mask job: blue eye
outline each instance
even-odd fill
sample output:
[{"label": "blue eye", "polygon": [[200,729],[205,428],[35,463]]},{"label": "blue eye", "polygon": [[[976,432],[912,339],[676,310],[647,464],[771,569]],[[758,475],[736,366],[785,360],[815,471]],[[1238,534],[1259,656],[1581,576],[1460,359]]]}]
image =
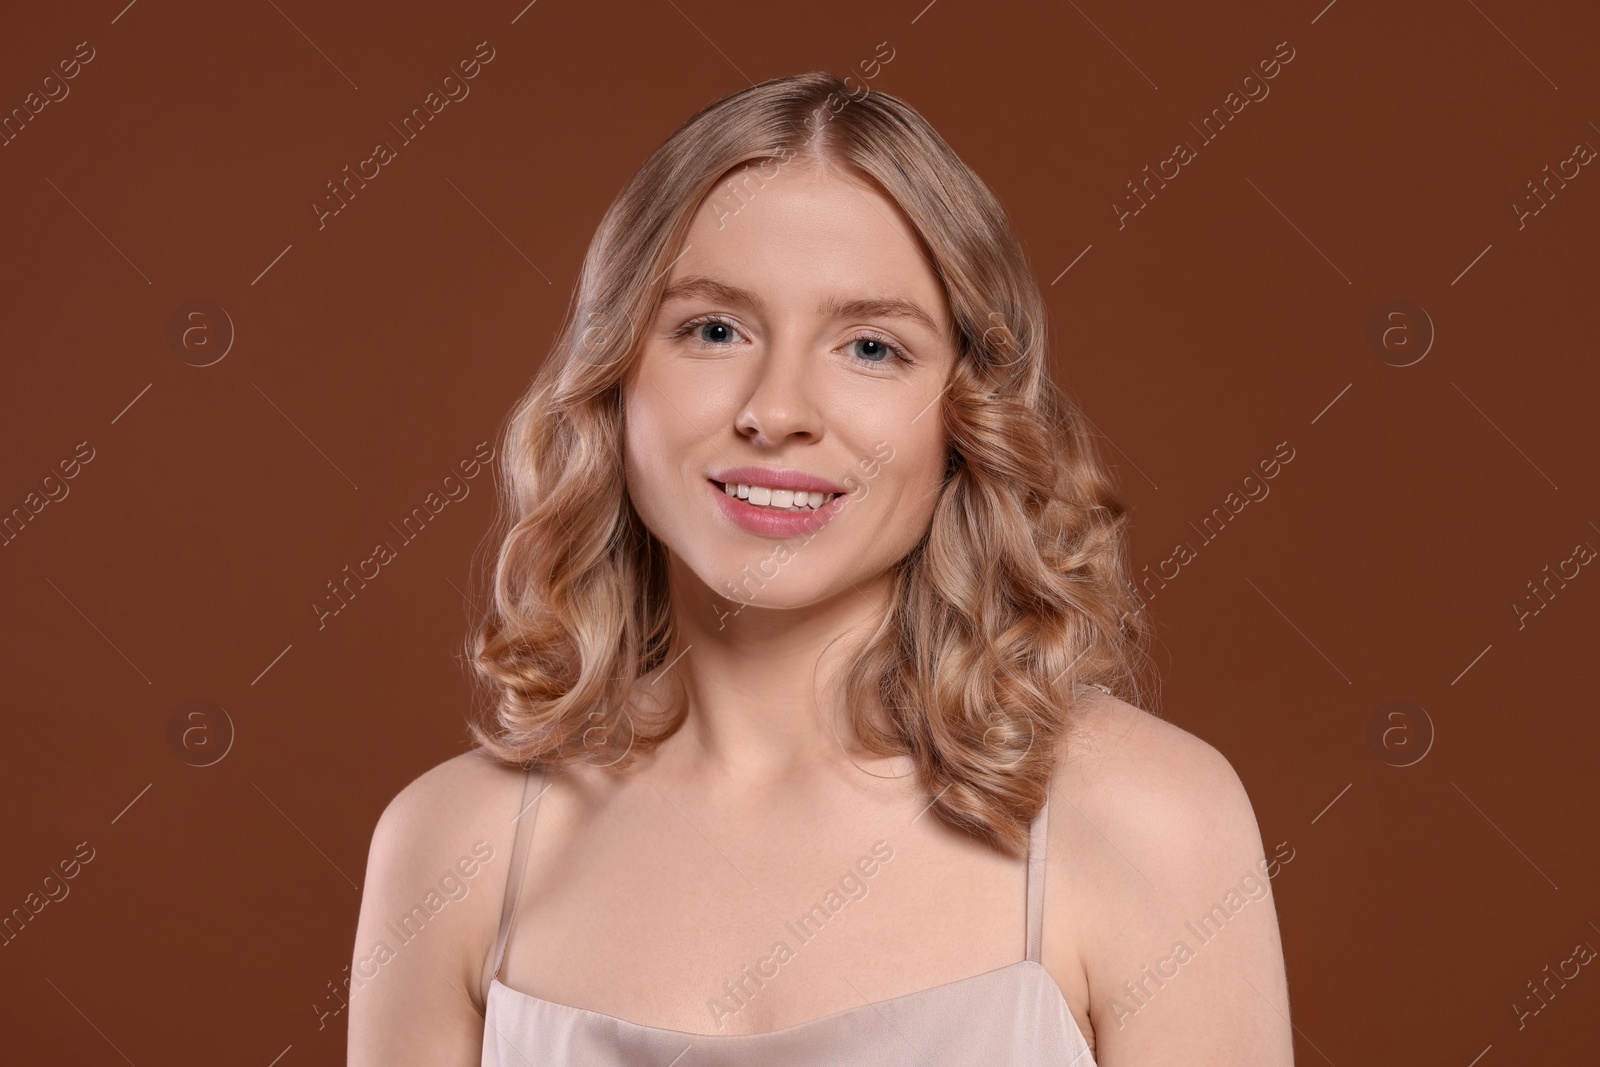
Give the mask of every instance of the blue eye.
[{"label": "blue eye", "polygon": [[[729,334],[733,332],[729,324],[719,321],[711,321],[700,325],[698,335],[699,339],[715,344],[726,343],[730,340]],[[708,330],[721,332],[722,336],[712,337],[705,334]]]},{"label": "blue eye", "polygon": [[882,364],[897,361],[909,363],[905,356],[904,351],[897,345],[883,338],[870,335],[863,335],[852,340],[850,344],[868,345],[875,346],[879,350],[876,357],[866,356],[860,357],[864,363]]},{"label": "blue eye", "polygon": [[[713,346],[722,346],[731,343],[730,334],[736,334],[737,330],[725,320],[712,315],[697,318],[685,323],[672,334],[673,339],[683,338],[692,332],[696,335],[695,339],[701,343]],[[720,331],[721,336],[707,337],[704,331],[708,330]]]},{"label": "blue eye", "polygon": [[[846,342],[847,346],[870,346],[865,353],[852,353],[853,360],[859,365],[876,368],[884,367],[896,362],[909,366],[914,364],[901,346],[884,336],[873,333],[862,333]],[[733,338],[742,335],[730,322],[714,313],[692,319],[677,328],[670,337],[680,339],[693,334],[696,342],[711,347],[724,347],[734,343]]]}]

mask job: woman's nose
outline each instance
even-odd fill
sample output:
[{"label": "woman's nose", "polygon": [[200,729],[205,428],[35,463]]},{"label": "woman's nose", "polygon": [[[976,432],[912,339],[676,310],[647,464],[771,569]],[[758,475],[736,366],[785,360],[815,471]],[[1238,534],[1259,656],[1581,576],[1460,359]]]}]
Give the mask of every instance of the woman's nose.
[{"label": "woman's nose", "polygon": [[736,422],[736,430],[758,443],[775,445],[796,436],[814,440],[822,431],[822,414],[816,391],[819,368],[816,354],[800,342],[791,340],[770,344],[752,360],[750,390]]}]

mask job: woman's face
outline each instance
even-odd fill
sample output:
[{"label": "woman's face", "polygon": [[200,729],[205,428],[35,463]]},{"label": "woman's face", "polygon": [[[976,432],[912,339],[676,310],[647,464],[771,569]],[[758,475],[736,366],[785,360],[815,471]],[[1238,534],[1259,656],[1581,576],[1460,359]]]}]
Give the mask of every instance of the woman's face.
[{"label": "woman's face", "polygon": [[[956,357],[948,304],[910,224],[893,202],[856,179],[791,163],[765,182],[748,170],[737,200],[722,186],[703,204],[669,273],[666,296],[643,338],[639,360],[624,385],[626,489],[639,516],[673,556],[675,582],[685,565],[710,591],[706,608],[721,618],[746,606],[793,609],[854,592],[880,576],[919,542],[929,523],[949,454],[938,403]],[[843,490],[818,511],[779,510],[796,506],[782,489]],[[729,495],[723,484],[750,485],[749,500]]]}]

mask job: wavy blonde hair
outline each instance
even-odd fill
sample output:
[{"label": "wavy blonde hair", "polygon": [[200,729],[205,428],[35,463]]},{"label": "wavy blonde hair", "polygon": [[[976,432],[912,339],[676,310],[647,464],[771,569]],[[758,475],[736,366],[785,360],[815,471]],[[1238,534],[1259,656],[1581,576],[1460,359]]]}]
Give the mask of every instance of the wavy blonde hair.
[{"label": "wavy blonde hair", "polygon": [[643,524],[625,494],[594,491],[624,483],[621,389],[697,210],[718,187],[748,191],[771,179],[769,168],[796,164],[834,166],[881,189],[909,218],[947,295],[960,349],[941,408],[951,454],[926,536],[892,569],[893,607],[846,666],[844,692],[858,744],[878,756],[909,754],[940,818],[1010,853],[1020,852],[1044,798],[1078,685],[1100,685],[1138,704],[1148,630],[1125,567],[1127,510],[1098,458],[1087,422],[1046,371],[1045,305],[1007,218],[995,196],[915,110],[882,91],[852,94],[839,77],[814,72],[770,80],[702,107],[648,158],[611,204],[587,251],[571,311],[549,356],[510,415],[499,455],[500,500],[488,611],[467,641],[467,653],[490,697],[482,721],[469,723],[471,738],[505,763],[553,765],[580,759],[625,767],[680,727],[688,714],[682,693],[648,730],[628,709],[635,681],[669,662],[674,646],[664,548]]}]

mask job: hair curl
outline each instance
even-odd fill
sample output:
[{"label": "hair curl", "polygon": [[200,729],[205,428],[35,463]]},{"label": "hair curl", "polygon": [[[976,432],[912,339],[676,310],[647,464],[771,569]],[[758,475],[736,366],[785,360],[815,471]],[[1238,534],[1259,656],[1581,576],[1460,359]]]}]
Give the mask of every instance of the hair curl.
[{"label": "hair curl", "polygon": [[467,640],[467,652],[492,706],[468,731],[490,754],[511,764],[558,764],[580,759],[624,767],[682,726],[688,711],[680,696],[666,719],[647,731],[627,709],[635,681],[667,663],[674,645],[664,548],[642,523],[625,494],[595,493],[595,485],[624,485],[621,385],[634,361],[638,331],[651,320],[695,213],[717,187],[758,191],[775,165],[833,165],[875,185],[905,212],[947,294],[960,351],[940,406],[952,454],[925,537],[892,570],[893,606],[845,669],[844,690],[857,742],[877,756],[909,754],[940,818],[1014,854],[1026,845],[1028,822],[1043,803],[1078,685],[1100,685],[1139,704],[1148,624],[1126,574],[1127,509],[1096,453],[1088,422],[1047,374],[1044,302],[1000,202],[917,111],[888,93],[853,94],[832,74],[813,72],[770,80],[709,104],[689,119],[647,159],[611,204],[588,249],[569,314],[551,353],[510,415],[500,453],[500,500],[488,611]]}]

